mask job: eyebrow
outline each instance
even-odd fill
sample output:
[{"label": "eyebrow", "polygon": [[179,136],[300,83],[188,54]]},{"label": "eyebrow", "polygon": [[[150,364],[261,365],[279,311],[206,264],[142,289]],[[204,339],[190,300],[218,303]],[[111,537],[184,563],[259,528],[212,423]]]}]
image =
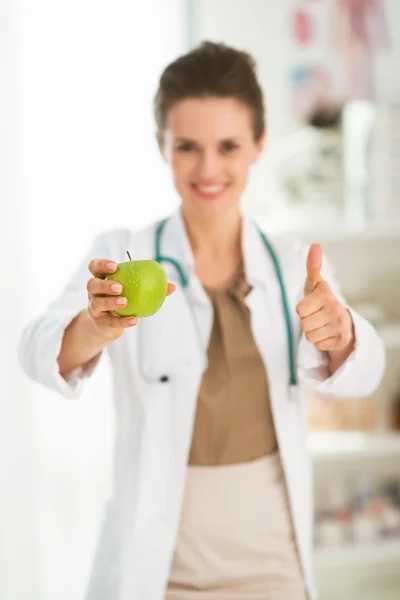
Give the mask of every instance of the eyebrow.
[{"label": "eyebrow", "polygon": [[[217,141],[220,141],[218,142],[233,141],[237,141],[235,142],[243,141],[244,138],[239,136],[232,136],[230,137],[223,138]],[[178,137],[177,139],[176,137],[176,142],[181,143],[183,142],[198,143],[195,139],[182,137]]]}]

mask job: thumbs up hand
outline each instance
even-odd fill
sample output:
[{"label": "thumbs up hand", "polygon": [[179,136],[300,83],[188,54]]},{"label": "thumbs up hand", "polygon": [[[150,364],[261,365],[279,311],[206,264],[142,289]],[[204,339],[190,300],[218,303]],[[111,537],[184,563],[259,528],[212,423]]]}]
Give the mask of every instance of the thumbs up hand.
[{"label": "thumbs up hand", "polygon": [[304,297],[295,308],[300,318],[300,326],[308,341],[314,344],[319,350],[328,352],[330,359],[330,371],[334,372],[346,359],[354,348],[354,330],[353,321],[350,313],[340,302],[333,293],[329,285],[323,278],[321,274],[322,262],[322,251],[319,244],[311,244],[307,260],[307,275],[304,290]]}]

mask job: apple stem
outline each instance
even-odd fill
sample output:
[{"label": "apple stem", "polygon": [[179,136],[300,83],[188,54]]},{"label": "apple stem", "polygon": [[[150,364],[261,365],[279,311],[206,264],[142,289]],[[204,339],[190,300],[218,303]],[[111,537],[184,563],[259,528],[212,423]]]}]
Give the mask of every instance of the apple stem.
[{"label": "apple stem", "polygon": [[126,251],[126,252],[128,256],[130,261],[132,260],[132,258],[129,252],[130,251]]}]

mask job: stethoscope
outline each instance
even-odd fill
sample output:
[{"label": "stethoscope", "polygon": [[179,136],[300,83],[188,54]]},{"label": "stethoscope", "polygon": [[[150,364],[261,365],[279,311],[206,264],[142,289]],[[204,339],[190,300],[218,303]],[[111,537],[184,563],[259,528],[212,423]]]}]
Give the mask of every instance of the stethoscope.
[{"label": "stethoscope", "polygon": [[[280,287],[281,299],[284,315],[287,338],[289,365],[289,385],[290,389],[297,386],[297,382],[295,361],[294,338],[292,324],[290,316],[289,305],[285,286],[279,262],[276,254],[266,235],[258,228],[261,238],[273,264],[276,276]],[[186,288],[188,285],[188,279],[180,263],[172,257],[163,256],[161,252],[161,241],[162,235],[167,219],[163,219],[159,224],[155,233],[155,261],[159,263],[169,263],[175,268],[179,276],[182,287]]]}]

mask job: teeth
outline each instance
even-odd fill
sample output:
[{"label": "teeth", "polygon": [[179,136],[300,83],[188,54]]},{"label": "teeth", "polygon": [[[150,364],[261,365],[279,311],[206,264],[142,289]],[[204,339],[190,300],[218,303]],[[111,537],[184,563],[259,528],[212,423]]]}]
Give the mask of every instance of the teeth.
[{"label": "teeth", "polygon": [[211,194],[215,194],[220,192],[221,190],[222,192],[223,186],[221,185],[217,185],[219,186],[197,186],[198,190],[202,192],[202,193]]}]

